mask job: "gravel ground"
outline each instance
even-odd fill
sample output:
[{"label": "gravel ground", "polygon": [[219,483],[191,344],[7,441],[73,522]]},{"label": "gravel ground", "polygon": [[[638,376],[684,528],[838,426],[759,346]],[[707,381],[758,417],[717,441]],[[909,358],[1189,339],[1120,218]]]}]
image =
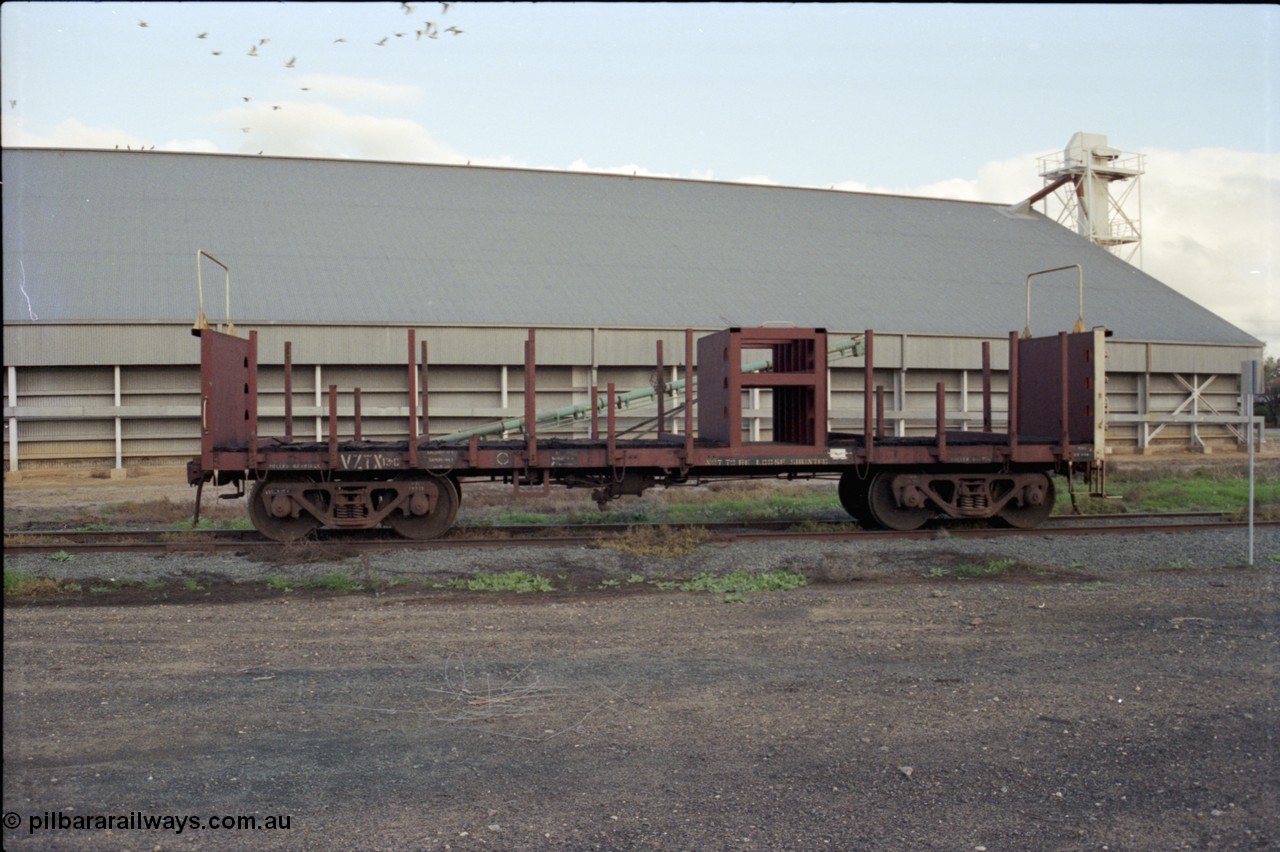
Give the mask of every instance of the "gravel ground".
[{"label": "gravel ground", "polygon": [[[1247,569],[1244,532],[931,540],[705,545],[686,558],[644,558],[596,548],[512,547],[348,555],[321,561],[305,546],[254,558],[191,554],[5,558],[6,569],[69,579],[197,579],[193,593],[141,596],[142,585],[53,604],[6,598],[4,626],[4,848],[41,850],[444,849],[652,850],[1223,850],[1280,848],[1280,533],[1259,528],[1256,567]],[[375,594],[267,591],[263,578],[345,573],[357,578],[424,578],[511,569],[567,578],[577,590],[535,594],[469,593],[405,583]],[[603,579],[782,568],[803,572],[815,582],[792,591],[749,594],[746,601],[625,583],[604,587]],[[75,826],[74,818],[200,818],[201,827]],[[287,830],[211,829],[212,817],[288,818]],[[992,577],[963,579],[931,569],[1009,560],[1017,566]]]}]

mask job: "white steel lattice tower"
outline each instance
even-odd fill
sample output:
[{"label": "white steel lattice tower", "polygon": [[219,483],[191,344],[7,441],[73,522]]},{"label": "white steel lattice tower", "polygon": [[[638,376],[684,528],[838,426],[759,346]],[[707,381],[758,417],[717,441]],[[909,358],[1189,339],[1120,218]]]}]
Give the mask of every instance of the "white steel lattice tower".
[{"label": "white steel lattice tower", "polygon": [[1039,158],[1040,174],[1045,182],[1044,188],[1033,196],[1033,200],[1045,199],[1045,214],[1068,228],[1073,221],[1077,233],[1141,268],[1141,202],[1139,179],[1143,172],[1143,155],[1127,154],[1108,146],[1106,135],[1076,132],[1061,155]]}]

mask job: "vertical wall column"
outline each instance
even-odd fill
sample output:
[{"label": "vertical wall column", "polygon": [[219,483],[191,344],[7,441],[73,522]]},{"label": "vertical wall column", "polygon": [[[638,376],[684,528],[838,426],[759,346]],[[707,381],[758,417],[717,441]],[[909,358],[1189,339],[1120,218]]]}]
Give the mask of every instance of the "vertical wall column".
[{"label": "vertical wall column", "polygon": [[[314,391],[314,406],[317,411],[321,410],[323,404],[322,387],[322,372],[321,365],[317,363],[314,369],[315,374]],[[315,418],[315,440],[318,444],[324,440],[323,427],[323,417],[318,413]]]},{"label": "vertical wall column", "polygon": [[113,369],[114,375],[114,406],[117,412],[114,421],[115,443],[115,470],[122,470],[122,419],[120,415],[121,401],[121,369],[119,365],[115,365]]},{"label": "vertical wall column", "polygon": [[[9,470],[16,473],[19,469],[18,438],[18,420],[15,414],[8,419],[10,460],[9,465]],[[8,405],[12,411],[16,412],[18,399],[16,366],[8,366]]]}]

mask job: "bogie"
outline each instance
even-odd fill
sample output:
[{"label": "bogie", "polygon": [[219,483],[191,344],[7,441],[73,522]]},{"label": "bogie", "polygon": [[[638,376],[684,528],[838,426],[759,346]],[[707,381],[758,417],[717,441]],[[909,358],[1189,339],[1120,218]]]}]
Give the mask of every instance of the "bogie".
[{"label": "bogie", "polygon": [[337,480],[325,481],[299,474],[271,474],[257,481],[249,496],[249,514],[255,528],[269,539],[284,542],[297,541],[322,526],[331,529],[369,529],[384,523],[405,538],[428,539],[443,535],[455,522],[460,503],[459,490],[452,479],[423,472],[406,472],[392,478],[372,480]]},{"label": "bogie", "polygon": [[842,506],[861,526],[872,529],[914,530],[939,515],[957,519],[985,519],[996,525],[1020,528],[1034,528],[1048,518],[1054,507],[1055,492],[1052,478],[1043,471],[1010,472],[894,469],[886,468],[872,471],[849,470],[842,475],[838,492]]}]

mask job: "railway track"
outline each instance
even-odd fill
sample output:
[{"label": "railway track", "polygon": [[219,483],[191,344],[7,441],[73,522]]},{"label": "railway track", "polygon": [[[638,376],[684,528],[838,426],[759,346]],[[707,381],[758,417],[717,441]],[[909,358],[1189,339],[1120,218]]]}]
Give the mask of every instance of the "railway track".
[{"label": "railway track", "polygon": [[[850,541],[931,539],[941,534],[939,527],[904,532],[861,529],[851,522],[780,521],[697,524],[569,524],[458,526],[446,537],[425,541],[406,540],[382,529],[332,535],[323,531],[316,537],[291,546],[367,551],[421,549],[447,549],[519,546],[585,546],[647,528],[694,528],[704,531],[709,542],[806,540]],[[206,530],[186,531],[131,529],[100,531],[42,530],[5,532],[5,552],[11,554],[34,554],[114,552],[247,552],[281,548],[282,544],[264,538],[254,530]],[[979,523],[950,522],[941,527],[949,537],[968,538],[1020,536],[1060,536],[1174,533],[1246,528],[1246,522],[1229,520],[1220,512],[1054,516],[1036,529],[995,528]],[[1279,521],[1255,522],[1255,528],[1280,526]]]}]

